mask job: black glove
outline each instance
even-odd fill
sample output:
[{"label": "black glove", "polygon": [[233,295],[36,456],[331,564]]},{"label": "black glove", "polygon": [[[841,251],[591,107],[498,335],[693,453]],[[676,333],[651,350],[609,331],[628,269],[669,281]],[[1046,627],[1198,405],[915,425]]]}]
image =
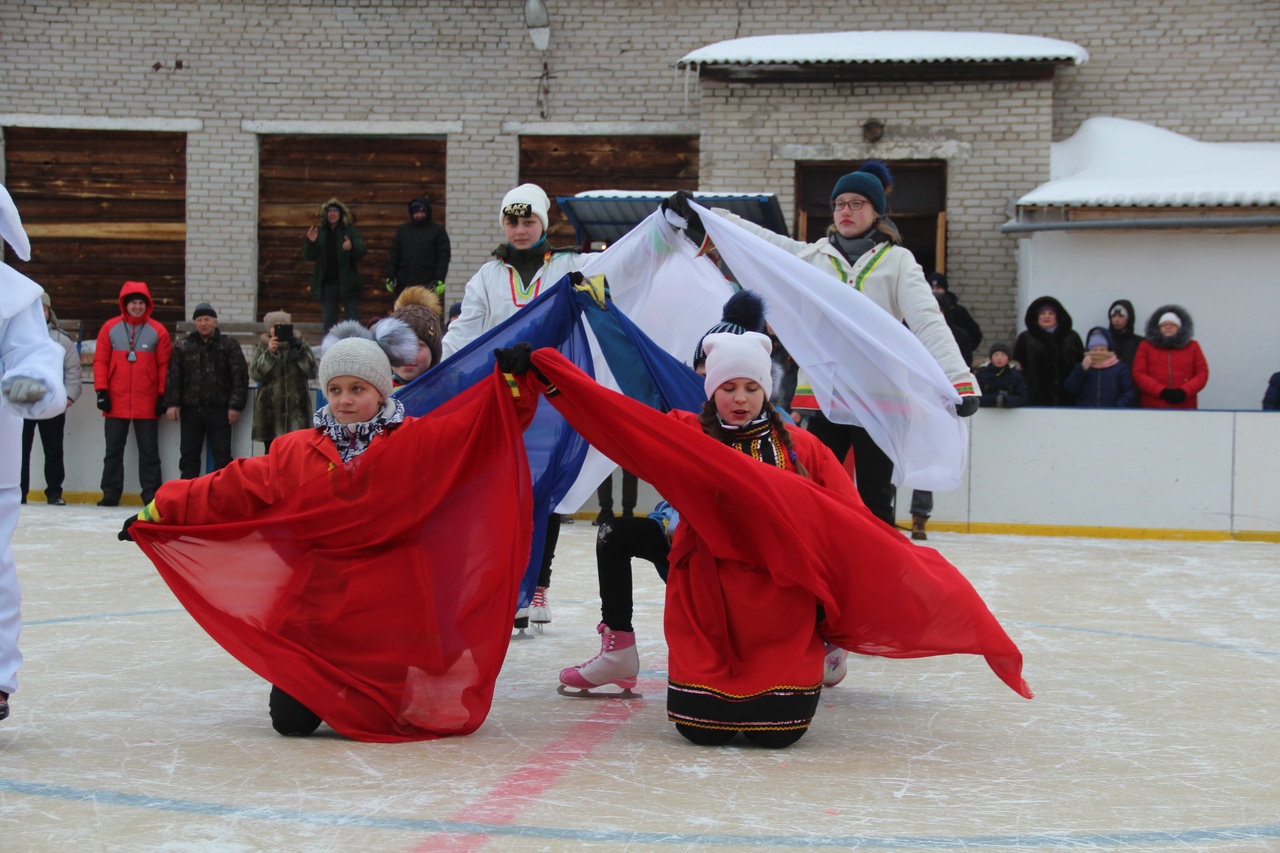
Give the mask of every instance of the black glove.
[{"label": "black glove", "polygon": [[156,414],[158,418],[165,415],[168,407],[166,406],[164,396],[162,395],[158,397],[156,405]]},{"label": "black glove", "polygon": [[694,211],[690,205],[692,194],[685,190],[678,190],[661,203],[661,208],[665,211],[669,210],[687,221],[687,225],[683,232],[697,245],[701,246],[705,239],[706,233],[701,221],[699,214]]},{"label": "black glove", "polygon": [[301,358],[301,348],[302,344],[301,339],[295,336],[288,342],[285,354],[286,361],[295,362]]},{"label": "black glove", "polygon": [[957,415],[962,418],[970,417],[977,412],[980,406],[981,397],[974,395],[966,395],[961,397],[961,403],[956,409]]},{"label": "black glove", "polygon": [[130,528],[138,519],[137,515],[132,515],[125,520],[121,530],[117,535],[118,540],[123,541],[134,541],[129,531]]},{"label": "black glove", "polygon": [[1000,408],[1006,407],[1007,393],[1008,392],[1002,391],[997,394],[996,399],[996,406]]},{"label": "black glove", "polygon": [[546,388],[546,395],[550,397],[555,396],[559,393],[544,375],[531,361],[532,348],[527,342],[520,342],[509,348],[499,349],[494,350],[496,360],[498,365],[503,372],[518,376],[522,375],[531,370],[538,379]]},{"label": "black glove", "polygon": [[531,366],[531,359],[532,347],[526,342],[520,342],[509,348],[495,349],[494,352],[497,363],[502,372],[518,376],[526,373]]},{"label": "black glove", "polygon": [[1177,388],[1166,388],[1161,391],[1159,395],[1161,399],[1171,404],[1175,405],[1183,403],[1187,399],[1187,395],[1184,390]]},{"label": "black glove", "polygon": [[111,401],[108,391],[104,390],[99,390],[97,393],[97,408],[106,413],[111,412]]}]

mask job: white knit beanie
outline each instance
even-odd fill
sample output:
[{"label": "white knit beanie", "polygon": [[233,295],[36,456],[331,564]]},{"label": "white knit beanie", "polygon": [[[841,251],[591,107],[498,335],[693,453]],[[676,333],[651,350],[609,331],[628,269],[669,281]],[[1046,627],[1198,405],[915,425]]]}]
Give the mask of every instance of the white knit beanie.
[{"label": "white knit beanie", "polygon": [[755,332],[746,332],[742,334],[724,333],[709,334],[703,339],[702,346],[706,353],[704,388],[708,398],[712,397],[716,389],[727,381],[738,378],[745,378],[758,384],[763,390],[766,400],[771,396],[773,386],[771,353],[772,343],[768,336]]},{"label": "white knit beanie", "polygon": [[402,321],[392,318],[386,318],[378,322],[371,331],[356,321],[345,321],[334,326],[322,341],[319,374],[320,390],[325,393],[331,379],[338,376],[354,376],[365,380],[375,387],[384,398],[390,395],[392,388],[392,365],[401,366],[413,362],[417,354],[417,337],[409,326]]},{"label": "white knit beanie", "polygon": [[500,222],[504,222],[507,215],[513,215],[518,217],[529,216],[534,216],[539,219],[545,232],[548,226],[548,213],[550,202],[548,197],[543,189],[537,185],[530,183],[525,183],[511,190],[504,196],[500,212]]},{"label": "white knit beanie", "polygon": [[1172,323],[1181,328],[1182,324],[1181,318],[1175,313],[1171,311],[1167,311],[1159,317],[1159,319],[1156,325],[1158,326],[1168,322]]}]

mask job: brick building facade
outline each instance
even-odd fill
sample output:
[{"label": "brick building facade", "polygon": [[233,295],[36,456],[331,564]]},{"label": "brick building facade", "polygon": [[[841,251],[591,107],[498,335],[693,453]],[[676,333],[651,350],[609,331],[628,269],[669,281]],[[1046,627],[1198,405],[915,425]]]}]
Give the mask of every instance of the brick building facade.
[{"label": "brick building facade", "polygon": [[[941,159],[947,163],[946,268],[962,298],[993,336],[1013,333],[1017,242],[998,233],[1016,199],[1048,179],[1049,143],[1069,136],[1088,116],[1111,115],[1144,121],[1209,142],[1280,141],[1280,69],[1274,62],[1279,2],[1214,3],[1202,0],[940,2],[708,0],[699,3],[549,0],[552,34],[545,56],[533,48],[517,0],[155,3],[114,0],[87,2],[14,0],[0,5],[0,133],[12,127],[111,131],[148,130],[185,133],[185,302],[213,301],[224,319],[250,321],[272,306],[258,304],[261,137],[292,134],[445,138],[446,198],[436,200],[455,246],[448,299],[457,298],[470,272],[484,262],[499,236],[496,204],[520,178],[521,136],[700,136],[699,189],[776,192],[790,221],[795,202],[796,164],[808,161]],[[1062,39],[1087,49],[1088,63],[1058,68],[1050,80],[742,85],[701,79],[674,70],[680,56],[717,41],[756,34],[903,29],[1002,32]],[[886,136],[875,144],[862,143],[858,130],[870,116],[886,122]],[[367,269],[367,288],[381,280],[380,270]],[[324,198],[298,199],[309,212]],[[41,232],[32,229],[38,261]],[[298,219],[299,243],[309,221]]]}]

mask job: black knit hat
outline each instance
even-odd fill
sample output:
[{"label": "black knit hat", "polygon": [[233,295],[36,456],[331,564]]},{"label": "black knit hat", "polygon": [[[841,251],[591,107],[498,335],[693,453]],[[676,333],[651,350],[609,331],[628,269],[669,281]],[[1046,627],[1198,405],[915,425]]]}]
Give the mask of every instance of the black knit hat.
[{"label": "black knit hat", "polygon": [[195,308],[192,315],[193,320],[206,316],[216,319],[217,315],[216,312],[210,304],[206,302],[200,302]]},{"label": "black knit hat", "polygon": [[721,321],[708,329],[700,339],[694,353],[693,364],[695,368],[704,363],[707,357],[701,342],[706,336],[715,333],[742,334],[749,331],[763,334],[766,330],[764,319],[765,306],[762,298],[755,292],[740,290],[732,295],[723,306]]},{"label": "black knit hat", "polygon": [[1011,357],[1011,351],[1009,345],[1003,342],[998,341],[993,343],[989,351],[988,356],[989,358],[997,352],[1002,352]]}]

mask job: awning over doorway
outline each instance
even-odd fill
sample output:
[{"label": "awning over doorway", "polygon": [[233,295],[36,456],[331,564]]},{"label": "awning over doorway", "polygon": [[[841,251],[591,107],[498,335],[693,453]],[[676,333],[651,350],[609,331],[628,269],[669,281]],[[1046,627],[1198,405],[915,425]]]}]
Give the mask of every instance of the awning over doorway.
[{"label": "awning over doorway", "polygon": [[[573,196],[558,196],[556,200],[574,228],[579,244],[598,243],[611,244],[623,236],[654,211],[670,193],[608,190],[584,192]],[[748,220],[780,234],[788,234],[778,199],[772,194],[705,193],[694,192],[693,197],[703,206],[724,208]]]}]

